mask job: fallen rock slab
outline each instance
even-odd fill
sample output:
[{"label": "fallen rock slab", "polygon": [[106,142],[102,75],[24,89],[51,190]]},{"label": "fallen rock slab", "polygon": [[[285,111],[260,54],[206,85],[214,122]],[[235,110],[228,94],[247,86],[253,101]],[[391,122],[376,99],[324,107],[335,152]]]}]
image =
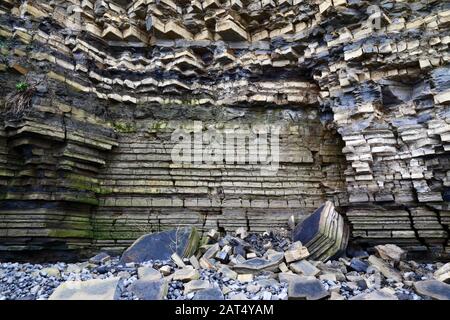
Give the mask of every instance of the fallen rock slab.
[{"label": "fallen rock slab", "polygon": [[168,283],[164,279],[156,280],[143,280],[139,279],[131,284],[129,290],[137,297],[142,300],[162,300],[166,297],[168,290]]},{"label": "fallen rock slab", "polygon": [[414,288],[418,294],[430,297],[436,300],[450,300],[450,285],[440,281],[436,280],[427,280],[414,283]]},{"label": "fallen rock slab", "polygon": [[219,288],[215,287],[214,288],[210,288],[197,291],[194,295],[193,300],[224,300],[224,296],[222,292]]},{"label": "fallen rock slab", "polygon": [[376,290],[369,293],[363,293],[354,297],[353,297],[349,300],[399,300],[398,297],[390,293],[382,291],[383,290]]},{"label": "fallen rock slab", "polygon": [[406,251],[402,249],[396,245],[392,244],[388,244],[384,245],[379,245],[375,246],[375,249],[380,257],[385,260],[388,260],[396,262],[400,262],[400,261],[405,259],[406,257]]},{"label": "fallen rock slab", "polygon": [[141,263],[146,261],[155,260],[169,260],[174,253],[176,253],[181,257],[189,257],[193,255],[197,249],[199,241],[199,235],[195,227],[185,227],[162,232],[149,234],[142,236],[135,241],[122,255],[120,262],[124,264],[126,263],[133,262]]},{"label": "fallen rock slab", "polygon": [[120,296],[119,282],[121,278],[117,277],[106,279],[95,279],[84,281],[66,281],[56,288],[49,298],[49,300],[118,300]]},{"label": "fallen rock slab", "polygon": [[438,280],[443,282],[450,283],[450,263],[447,263],[440,268],[434,273],[434,277]]},{"label": "fallen rock slab", "polygon": [[176,281],[180,281],[187,282],[192,280],[196,280],[200,278],[200,274],[197,270],[193,268],[185,267],[185,268],[175,271],[172,276],[172,279]]},{"label": "fallen rock slab", "polygon": [[345,223],[343,218],[335,209],[333,204],[328,200],[325,204],[320,207],[311,215],[298,225],[296,227],[293,233],[293,241],[299,241],[305,246],[306,246],[310,254],[309,259],[316,260],[326,261],[331,258],[336,257],[345,252],[349,236],[349,228]]}]

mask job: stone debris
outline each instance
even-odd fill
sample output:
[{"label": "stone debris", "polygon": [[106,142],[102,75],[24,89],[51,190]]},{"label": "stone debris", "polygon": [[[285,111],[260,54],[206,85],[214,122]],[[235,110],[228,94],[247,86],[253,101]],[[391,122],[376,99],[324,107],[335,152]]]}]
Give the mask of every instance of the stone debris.
[{"label": "stone debris", "polygon": [[319,208],[310,216],[298,225],[296,227],[294,231],[293,240],[302,242],[307,248],[311,259],[325,261],[342,253],[346,249],[349,236],[349,231],[348,227],[345,223],[343,218],[335,209],[333,204],[329,201],[328,201]]}]

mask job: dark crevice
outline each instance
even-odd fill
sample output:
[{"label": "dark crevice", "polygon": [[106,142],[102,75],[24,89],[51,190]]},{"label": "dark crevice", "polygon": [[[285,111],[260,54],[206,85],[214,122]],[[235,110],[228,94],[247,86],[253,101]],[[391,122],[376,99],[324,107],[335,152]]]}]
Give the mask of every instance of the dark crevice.
[{"label": "dark crevice", "polygon": [[411,228],[414,232],[416,238],[420,243],[422,245],[429,249],[429,247],[428,245],[423,238],[419,236],[419,233],[417,229],[415,228],[414,223],[414,222],[411,210],[406,205],[402,205],[402,208],[408,213],[408,217],[410,222],[410,226]]}]

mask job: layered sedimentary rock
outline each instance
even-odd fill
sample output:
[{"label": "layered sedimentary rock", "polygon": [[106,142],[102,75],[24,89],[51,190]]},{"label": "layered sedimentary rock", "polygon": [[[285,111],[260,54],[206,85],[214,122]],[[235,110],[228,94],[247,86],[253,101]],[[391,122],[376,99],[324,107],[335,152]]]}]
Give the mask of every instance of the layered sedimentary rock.
[{"label": "layered sedimentary rock", "polygon": [[[231,230],[240,225],[255,231],[284,226],[292,213],[300,221],[329,199],[350,223],[353,239],[372,244],[389,241],[411,248],[449,252],[449,188],[450,80],[448,62],[450,7],[440,1],[380,1],[375,8],[366,2],[346,0],[210,1],[26,1],[20,2],[4,0],[0,2],[1,59],[0,64],[1,97],[4,107],[0,129],[0,162],[1,170],[0,236],[3,250],[36,249],[123,248],[143,233],[192,224],[203,230],[213,227]],[[202,121],[201,131],[211,127],[220,132],[276,123],[280,130],[279,169],[275,175],[261,175],[260,166],[248,163],[174,163],[171,155],[174,145],[171,134],[180,127],[191,131],[196,121]],[[251,151],[251,143],[233,142],[237,154]]]}]

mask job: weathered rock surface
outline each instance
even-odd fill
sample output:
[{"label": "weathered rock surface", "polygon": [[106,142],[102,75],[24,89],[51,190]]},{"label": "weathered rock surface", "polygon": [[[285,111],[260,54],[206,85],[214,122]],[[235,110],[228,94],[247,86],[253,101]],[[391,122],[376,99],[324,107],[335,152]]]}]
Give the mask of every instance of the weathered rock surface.
[{"label": "weathered rock surface", "polygon": [[343,218],[335,209],[333,204],[328,201],[316,210],[312,215],[307,218],[295,228],[293,237],[295,241],[299,241],[305,245],[308,249],[311,259],[326,260],[345,252],[347,245],[349,234],[348,226],[345,223]]}]

